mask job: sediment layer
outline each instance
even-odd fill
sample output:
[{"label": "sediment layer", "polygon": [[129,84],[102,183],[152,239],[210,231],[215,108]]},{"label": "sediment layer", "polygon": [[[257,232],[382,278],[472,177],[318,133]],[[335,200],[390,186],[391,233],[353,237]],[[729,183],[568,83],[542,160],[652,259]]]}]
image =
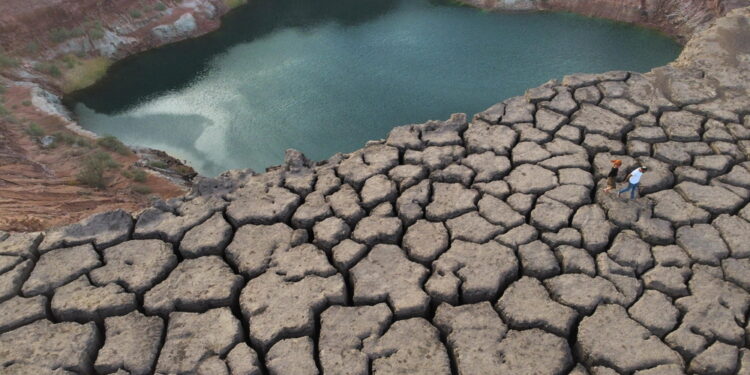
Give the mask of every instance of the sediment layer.
[{"label": "sediment layer", "polygon": [[[469,119],[460,113],[447,120],[397,127],[383,140],[370,142],[362,149],[317,163],[290,149],[284,164],[258,176],[249,171],[230,171],[216,179],[199,179],[190,195],[158,203],[134,217],[123,211],[104,212],[81,222],[42,233],[0,234],[0,363],[5,373],[162,374],[366,374],[374,372],[400,374],[746,374],[750,369],[747,316],[750,305],[750,78],[750,7],[733,11],[693,37],[677,61],[647,74],[624,72],[572,75],[527,91],[525,95],[508,99]],[[648,166],[635,201],[602,191],[612,158],[623,160],[621,177],[637,166]]]}]

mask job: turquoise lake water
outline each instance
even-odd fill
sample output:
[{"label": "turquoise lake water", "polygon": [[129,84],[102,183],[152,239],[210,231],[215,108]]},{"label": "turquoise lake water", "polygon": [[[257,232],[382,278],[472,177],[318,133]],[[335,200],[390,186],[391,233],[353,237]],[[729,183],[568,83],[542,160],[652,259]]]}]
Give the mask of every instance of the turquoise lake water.
[{"label": "turquoise lake water", "polygon": [[362,147],[366,140],[384,138],[393,126],[446,118],[453,112],[476,113],[498,102],[552,79],[571,73],[628,70],[644,72],[674,60],[682,47],[660,33],[623,24],[566,14],[546,13],[499,14],[427,0],[252,0],[250,4],[228,14],[221,29],[203,37],[160,48],[119,62],[98,85],[65,98],[83,127],[100,134],[113,134],[128,144],[160,149],[188,162],[202,174],[212,176],[233,168],[252,168],[259,171],[282,162],[285,148],[296,148],[317,161]]}]

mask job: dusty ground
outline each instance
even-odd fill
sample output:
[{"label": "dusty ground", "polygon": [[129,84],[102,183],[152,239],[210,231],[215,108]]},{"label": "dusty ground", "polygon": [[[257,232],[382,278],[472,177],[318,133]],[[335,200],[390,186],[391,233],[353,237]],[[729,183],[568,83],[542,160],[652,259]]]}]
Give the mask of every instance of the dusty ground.
[{"label": "dusty ground", "polygon": [[[29,89],[22,87],[11,87],[3,95],[5,107],[12,110],[18,121],[14,123],[8,121],[7,117],[0,120],[0,230],[33,231],[77,221],[91,214],[117,208],[122,208],[134,212],[148,205],[151,197],[169,198],[183,194],[184,190],[161,177],[150,174],[145,182],[139,183],[122,176],[121,172],[134,164],[138,159],[136,155],[123,156],[113,152],[108,153],[123,167],[105,173],[109,180],[106,189],[100,190],[77,184],[76,177],[85,158],[92,153],[102,150],[98,147],[90,148],[69,145],[59,142],[55,148],[49,149],[42,148],[38,137],[28,134],[29,123],[37,123],[47,135],[59,132],[73,133],[64,128],[60,120],[23,104],[29,97]],[[150,193],[140,194],[133,191],[134,186],[147,186]]]},{"label": "dusty ground", "polygon": [[[154,198],[170,198],[184,193],[184,188],[151,172],[145,182],[138,182],[122,176],[122,170],[129,168],[139,159],[136,155],[124,156],[109,152],[122,168],[106,172],[108,182],[105,189],[95,189],[77,184],[76,176],[82,168],[82,162],[92,153],[101,149],[72,146],[59,141],[54,148],[42,148],[38,137],[28,134],[29,125],[36,123],[47,135],[61,132],[74,135],[64,127],[68,122],[30,105],[30,88],[14,85],[19,82],[31,82],[57,95],[91,84],[104,74],[108,66],[117,59],[173,41],[156,39],[150,31],[157,25],[169,25],[186,13],[194,14],[196,29],[181,38],[203,34],[218,27],[219,16],[228,10],[222,0],[123,0],[113,1],[91,0],[48,0],[29,2],[25,0],[2,0],[0,4],[0,85],[2,89],[0,108],[0,230],[33,231],[77,221],[93,213],[120,208],[133,212],[143,209]],[[191,169],[174,163],[168,156],[157,156],[156,160],[164,160],[181,174],[190,175]],[[110,54],[102,45],[117,44]],[[236,6],[244,1],[230,1]],[[150,192],[138,194],[133,189]]]}]

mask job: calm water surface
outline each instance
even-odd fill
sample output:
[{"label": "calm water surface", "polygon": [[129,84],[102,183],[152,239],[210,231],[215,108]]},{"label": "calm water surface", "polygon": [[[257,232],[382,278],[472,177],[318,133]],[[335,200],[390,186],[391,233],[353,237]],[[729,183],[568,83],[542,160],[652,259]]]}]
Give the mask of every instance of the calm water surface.
[{"label": "calm water surface", "polygon": [[645,71],[675,59],[681,47],[661,34],[623,24],[565,14],[497,14],[425,0],[255,0],[227,16],[219,32],[145,53],[118,63],[100,84],[66,98],[84,127],[98,133],[115,135],[128,144],[158,148],[187,161],[203,174],[212,176],[232,168],[252,168],[259,171],[282,162],[285,148],[297,148],[313,159],[325,159],[337,152],[349,152],[362,146],[367,140],[383,138],[392,126],[446,118],[453,112],[477,113],[493,104],[553,78],[576,72],[600,72],[619,69]]}]

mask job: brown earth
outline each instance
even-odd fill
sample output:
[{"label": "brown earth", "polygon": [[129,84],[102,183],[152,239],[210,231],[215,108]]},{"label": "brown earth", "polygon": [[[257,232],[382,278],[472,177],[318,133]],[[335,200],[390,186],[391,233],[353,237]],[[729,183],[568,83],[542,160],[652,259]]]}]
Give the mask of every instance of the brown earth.
[{"label": "brown earth", "polygon": [[[0,230],[32,231],[73,222],[94,213],[120,208],[133,212],[149,205],[151,196],[167,198],[183,195],[185,190],[161,177],[148,173],[145,182],[136,182],[123,176],[122,171],[135,168],[133,164],[139,159],[135,154],[123,156],[113,152],[108,152],[121,167],[105,173],[108,180],[106,189],[100,190],[78,184],[76,178],[85,159],[92,154],[103,150],[97,147],[90,148],[57,142],[55,148],[42,148],[38,137],[27,134],[28,126],[20,122],[12,123],[4,119],[0,121]],[[15,107],[14,115],[37,124],[47,135],[59,132],[69,132],[56,117],[45,114],[30,106],[25,106],[23,102],[28,95],[29,88],[13,87],[6,90],[5,105],[9,108]],[[133,187],[141,188],[144,193],[134,192]]]},{"label": "brown earth", "polygon": [[[183,185],[148,169],[133,167],[140,157],[136,155],[123,156],[113,152],[107,152],[123,167],[105,172],[108,179],[105,190],[79,185],[76,178],[85,159],[101,149],[72,146],[59,141],[54,148],[42,148],[38,137],[27,134],[31,123],[38,124],[45,134],[65,133],[70,137],[79,136],[65,126],[72,122],[60,116],[50,114],[34,106],[29,87],[18,86],[18,82],[32,82],[54,94],[61,95],[66,87],[80,87],[94,82],[114,60],[176,40],[159,40],[151,31],[155,26],[172,24],[187,12],[193,14],[197,28],[188,36],[200,35],[215,29],[220,25],[219,16],[229,10],[221,0],[176,1],[172,0],[52,0],[38,1],[4,0],[0,2],[0,86],[3,90],[0,106],[0,230],[33,231],[74,222],[94,213],[120,208],[133,212],[147,207],[154,198],[166,199],[184,194],[186,186],[194,173],[191,168],[179,164],[167,155],[152,151],[148,158],[168,164],[170,169],[187,180]],[[118,46],[112,55],[104,56],[94,45],[106,30],[129,42]],[[137,182],[123,176],[121,171],[133,168],[149,171],[146,182]],[[210,8],[215,6],[215,13],[196,11]],[[60,73],[48,70],[52,63]],[[94,138],[87,138],[94,145]]]}]

